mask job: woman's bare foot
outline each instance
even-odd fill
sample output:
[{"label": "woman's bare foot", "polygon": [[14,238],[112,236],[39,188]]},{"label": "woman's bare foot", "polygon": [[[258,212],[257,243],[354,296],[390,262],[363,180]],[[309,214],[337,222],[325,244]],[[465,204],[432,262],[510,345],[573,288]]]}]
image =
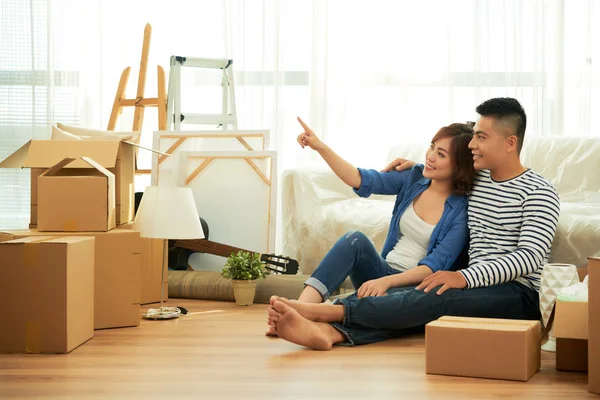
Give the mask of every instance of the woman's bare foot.
[{"label": "woman's bare foot", "polygon": [[327,350],[331,349],[333,342],[324,330],[320,328],[318,324],[303,317],[295,310],[282,301],[275,301],[273,305],[274,312],[279,314],[275,323],[278,336],[283,339],[299,345],[305,346],[315,350]]},{"label": "woman's bare foot", "polygon": [[318,322],[343,322],[344,310],[342,305],[336,305],[328,303],[321,303],[317,304],[311,303],[304,303],[277,296],[272,296],[270,300],[271,306],[277,301],[282,302],[295,310],[303,317],[311,321]]},{"label": "woman's bare foot", "polygon": [[277,337],[278,337],[276,326],[274,319],[275,315],[272,315],[272,311],[274,311],[273,306],[274,302],[277,301],[277,296],[271,296],[270,300],[270,304],[267,311],[268,315],[268,318],[267,323],[268,327],[265,333],[266,336]]},{"label": "woman's bare foot", "polygon": [[275,327],[269,325],[266,331],[265,330],[265,335],[271,337],[278,337],[278,335]]},{"label": "woman's bare foot", "polygon": [[267,311],[268,315],[268,318],[267,323],[268,327],[265,333],[266,336],[277,337],[279,337],[278,336],[275,324],[271,315],[272,308],[275,301],[277,301],[278,297],[279,296],[271,296],[270,299],[270,304]]},{"label": "woman's bare foot", "polygon": [[276,323],[278,318],[280,314],[275,311],[272,305],[270,305],[267,310],[268,314],[268,318],[267,323],[268,327],[265,333],[266,336],[278,337],[277,331],[276,328]]}]

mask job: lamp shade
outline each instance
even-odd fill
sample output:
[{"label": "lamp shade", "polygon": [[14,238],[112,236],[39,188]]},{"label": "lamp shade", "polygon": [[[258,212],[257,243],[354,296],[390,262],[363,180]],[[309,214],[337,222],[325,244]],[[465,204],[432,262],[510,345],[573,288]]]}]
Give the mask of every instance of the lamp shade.
[{"label": "lamp shade", "polygon": [[132,229],[139,231],[141,237],[163,239],[202,239],[204,236],[195,202],[191,188],[160,186],[148,186],[145,190],[135,217]]}]

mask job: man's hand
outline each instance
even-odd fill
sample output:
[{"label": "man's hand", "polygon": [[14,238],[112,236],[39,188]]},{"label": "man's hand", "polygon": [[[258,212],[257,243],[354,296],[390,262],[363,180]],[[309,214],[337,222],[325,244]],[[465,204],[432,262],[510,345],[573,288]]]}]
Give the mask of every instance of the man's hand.
[{"label": "man's hand", "polygon": [[385,296],[387,291],[390,287],[387,277],[371,280],[363,283],[356,293],[358,298],[368,297],[372,297]]},{"label": "man's hand", "polygon": [[443,294],[447,290],[452,288],[459,289],[466,288],[467,283],[464,277],[460,272],[443,271],[439,271],[426,277],[420,285],[415,288],[418,290],[422,290],[426,293],[438,286],[443,286],[435,294],[439,295]]},{"label": "man's hand", "polygon": [[410,169],[417,164],[413,161],[401,158],[397,158],[391,162],[388,166],[381,171],[382,172],[389,172],[393,170],[400,171]]}]

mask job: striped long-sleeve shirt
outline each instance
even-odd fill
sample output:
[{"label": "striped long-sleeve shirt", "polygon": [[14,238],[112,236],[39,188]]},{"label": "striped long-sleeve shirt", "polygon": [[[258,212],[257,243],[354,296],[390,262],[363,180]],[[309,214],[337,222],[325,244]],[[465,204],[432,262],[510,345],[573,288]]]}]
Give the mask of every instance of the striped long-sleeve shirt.
[{"label": "striped long-sleeve shirt", "polygon": [[469,267],[460,271],[467,281],[467,288],[483,287],[508,282],[513,280],[535,290],[539,290],[540,280],[543,265],[548,260],[558,221],[560,206],[558,194],[548,181],[530,169],[511,180],[499,182],[492,179],[488,170],[479,171],[475,179],[473,191],[469,197],[468,216],[468,223],[470,234]]}]

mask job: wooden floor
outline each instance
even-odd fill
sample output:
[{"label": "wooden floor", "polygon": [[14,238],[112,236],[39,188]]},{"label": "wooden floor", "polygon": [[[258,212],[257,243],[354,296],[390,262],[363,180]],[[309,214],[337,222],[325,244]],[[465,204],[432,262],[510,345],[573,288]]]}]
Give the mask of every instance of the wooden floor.
[{"label": "wooden floor", "polygon": [[192,315],[169,321],[142,321],[140,327],[97,331],[93,339],[67,355],[0,355],[0,399],[17,398],[97,399],[119,398],[265,399],[421,399],[429,398],[458,399],[473,398],[558,399],[599,398],[587,393],[587,375],[578,373],[556,372],[553,354],[543,353],[542,370],[527,383],[426,375],[424,371],[424,337],[420,336],[398,339],[372,345],[351,348],[337,347],[327,352],[310,351],[282,340],[263,337],[266,324],[266,305],[239,307],[232,303],[171,299],[168,304],[187,307]]}]

